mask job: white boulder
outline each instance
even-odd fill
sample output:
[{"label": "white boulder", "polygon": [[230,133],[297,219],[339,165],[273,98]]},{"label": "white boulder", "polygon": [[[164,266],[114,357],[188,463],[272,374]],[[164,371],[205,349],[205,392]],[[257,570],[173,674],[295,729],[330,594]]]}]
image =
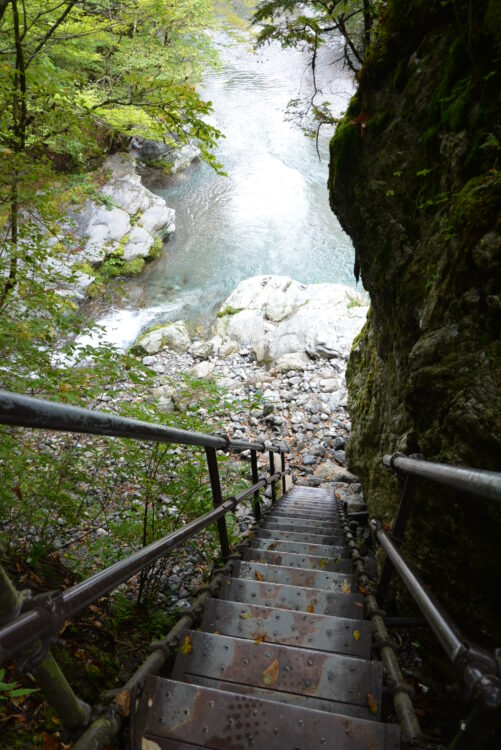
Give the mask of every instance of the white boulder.
[{"label": "white boulder", "polygon": [[190,346],[191,342],[188,331],[183,321],[178,321],[156,327],[139,336],[133,348],[136,352],[151,355],[155,354],[164,349],[168,348],[179,353],[187,351]]},{"label": "white boulder", "polygon": [[352,288],[337,284],[319,284],[305,285],[284,276],[258,276],[241,282],[222,305],[215,327],[216,334],[233,340],[240,345],[251,348],[257,360],[275,363],[284,370],[290,356],[298,368],[305,369],[310,359],[347,358],[354,338],[360,330],[365,320],[369,302]]},{"label": "white boulder", "polygon": [[215,364],[207,361],[203,361],[194,366],[190,371],[193,376],[198,379],[206,379],[210,377],[213,373],[215,368]]},{"label": "white boulder", "polygon": [[140,226],[137,226],[132,229],[127,238],[127,242],[123,247],[123,260],[128,261],[138,258],[143,258],[147,257],[154,242],[154,239],[152,235]]}]

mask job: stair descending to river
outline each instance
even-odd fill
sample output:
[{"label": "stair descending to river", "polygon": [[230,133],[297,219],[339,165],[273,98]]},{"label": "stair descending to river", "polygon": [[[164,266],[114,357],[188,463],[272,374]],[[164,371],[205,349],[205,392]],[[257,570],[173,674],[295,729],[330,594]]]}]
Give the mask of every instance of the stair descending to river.
[{"label": "stair descending to river", "polygon": [[223,580],[219,598],[209,598],[199,631],[185,630],[180,641],[190,646],[179,650],[170,680],[155,676],[147,678],[136,717],[135,747],[145,750],[193,750],[200,747],[224,750],[398,750],[400,746],[400,727],[381,723],[382,664],[372,659],[370,623],[363,620],[363,598],[357,591],[352,562],[347,553],[333,490],[295,486],[266,514],[242,560],[235,563],[232,576]]}]

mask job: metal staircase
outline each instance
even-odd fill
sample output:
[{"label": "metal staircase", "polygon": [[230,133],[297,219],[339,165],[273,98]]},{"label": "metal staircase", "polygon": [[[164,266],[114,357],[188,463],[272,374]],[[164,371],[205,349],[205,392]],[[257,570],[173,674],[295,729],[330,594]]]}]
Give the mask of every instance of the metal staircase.
[{"label": "metal staircase", "polygon": [[219,598],[207,599],[200,630],[183,630],[171,680],[151,675],[146,682],[135,719],[134,746],[145,750],[204,747],[222,750],[256,748],[304,749],[321,748],[368,750],[400,748],[400,726],[380,723],[382,692],[382,663],[371,660],[371,624],[364,620],[363,598],[358,592],[351,559],[344,541],[343,527],[332,490],[297,487],[288,492],[263,519],[253,541],[234,566],[233,575],[222,580]]}]

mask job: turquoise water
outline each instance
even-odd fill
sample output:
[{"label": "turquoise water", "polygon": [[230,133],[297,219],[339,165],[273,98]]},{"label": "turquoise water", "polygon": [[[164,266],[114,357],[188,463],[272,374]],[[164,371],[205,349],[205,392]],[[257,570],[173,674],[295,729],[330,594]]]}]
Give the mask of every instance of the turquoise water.
[{"label": "turquoise water", "polygon": [[[322,157],[319,161],[315,141],[307,138],[296,124],[285,118],[286,104],[300,92],[307,95],[311,89],[307,54],[297,50],[282,51],[278,46],[270,46],[256,53],[246,44],[232,44],[222,35],[217,41],[221,48],[222,68],[206,76],[201,93],[214,105],[214,122],[226,136],[220,143],[217,154],[229,177],[218,176],[208,165],[198,162],[179,174],[157,180],[149,186],[176,209],[176,231],[167,244],[162,258],[150,265],[142,275],[127,283],[133,299],[141,299],[141,321],[182,319],[206,321],[240,280],[259,274],[282,274],[306,283],[331,282],[353,284],[353,247],[329,207],[327,186],[328,166],[328,133],[321,134],[318,145]],[[339,65],[333,67],[330,54],[327,62],[319,71],[319,79],[324,96],[328,97],[338,113],[344,109],[353,89],[351,75]]]}]

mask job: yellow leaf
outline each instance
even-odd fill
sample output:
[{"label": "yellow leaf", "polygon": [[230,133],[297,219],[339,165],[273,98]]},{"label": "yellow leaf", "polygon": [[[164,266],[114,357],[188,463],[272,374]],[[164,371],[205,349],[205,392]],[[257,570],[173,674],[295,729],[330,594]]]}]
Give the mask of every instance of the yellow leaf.
[{"label": "yellow leaf", "polygon": [[368,693],[367,696],[367,700],[369,709],[372,714],[377,714],[378,710],[378,705],[376,700],[374,696],[370,693]]},{"label": "yellow leaf", "polygon": [[262,634],[260,635],[254,639],[254,644],[258,645],[262,644],[265,640],[265,634]]},{"label": "yellow leaf", "polygon": [[255,571],[255,576],[256,580],[261,581],[261,582],[264,581],[264,577],[263,574],[258,571]]},{"label": "yellow leaf", "polygon": [[360,639],[360,632],[358,630],[354,630],[353,635],[354,639],[358,642]]},{"label": "yellow leaf", "polygon": [[323,570],[324,569],[328,566],[328,559],[322,559],[319,564],[319,568]]},{"label": "yellow leaf", "polygon": [[124,689],[115,696],[113,700],[118,707],[119,714],[124,717],[126,717],[130,714],[131,700],[131,694],[128,690]]},{"label": "yellow leaf", "polygon": [[262,681],[266,686],[272,685],[276,682],[279,676],[279,670],[278,657],[262,672]]},{"label": "yellow leaf", "polygon": [[315,608],[313,604],[311,603],[310,603],[307,608],[306,611],[309,613],[313,613],[315,612]]},{"label": "yellow leaf", "polygon": [[188,634],[185,638],[180,650],[183,655],[191,654],[193,650],[193,646],[190,639],[189,635]]},{"label": "yellow leaf", "polygon": [[251,619],[252,617],[252,615],[248,612],[243,612],[245,613],[241,613],[240,616],[241,619]]},{"label": "yellow leaf", "polygon": [[342,593],[351,593],[351,586],[348,580],[345,580],[342,585],[341,590]]}]

